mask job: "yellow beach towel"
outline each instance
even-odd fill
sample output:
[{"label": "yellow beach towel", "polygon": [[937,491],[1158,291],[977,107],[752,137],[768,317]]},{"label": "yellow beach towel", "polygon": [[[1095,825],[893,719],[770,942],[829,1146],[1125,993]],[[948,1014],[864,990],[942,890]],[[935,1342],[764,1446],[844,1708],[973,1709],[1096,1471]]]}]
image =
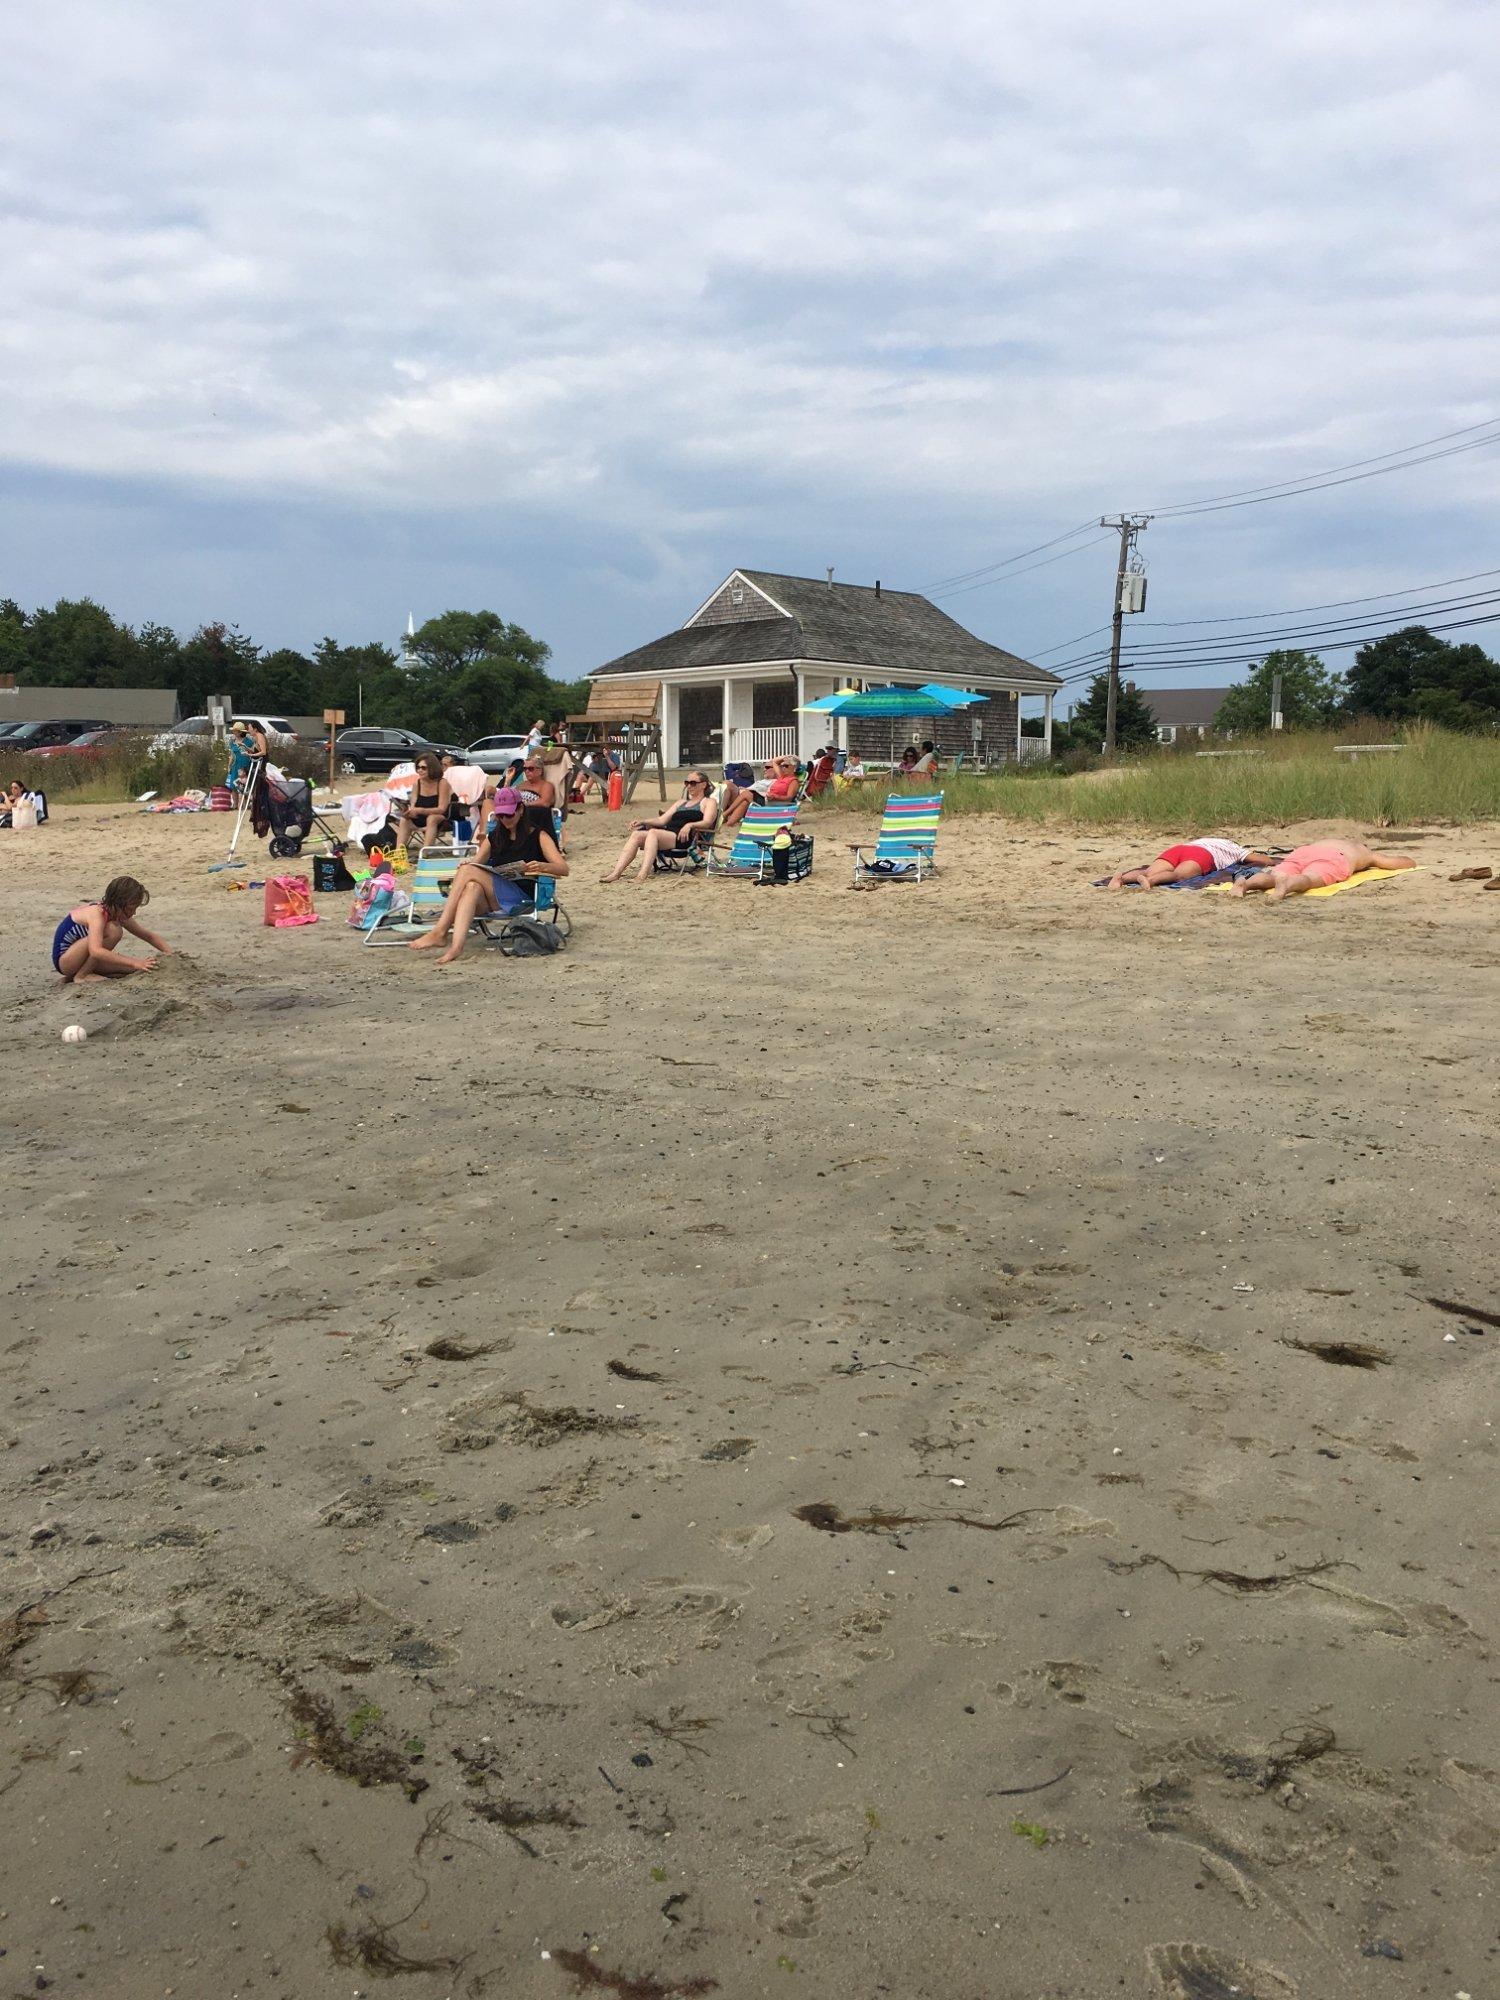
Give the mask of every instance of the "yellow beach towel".
[{"label": "yellow beach towel", "polygon": [[1421,872],[1420,868],[1408,870],[1393,870],[1376,868],[1362,871],[1351,876],[1346,881],[1313,889],[1305,892],[1308,897],[1327,897],[1369,882],[1399,876],[1411,875]]},{"label": "yellow beach towel", "polygon": [[[1328,897],[1370,882],[1401,876],[1413,875],[1423,870],[1419,867],[1409,870],[1369,869],[1356,873],[1343,882],[1317,888],[1304,892],[1305,897]],[[1212,884],[1199,893],[1227,893],[1232,885],[1226,884]]]}]

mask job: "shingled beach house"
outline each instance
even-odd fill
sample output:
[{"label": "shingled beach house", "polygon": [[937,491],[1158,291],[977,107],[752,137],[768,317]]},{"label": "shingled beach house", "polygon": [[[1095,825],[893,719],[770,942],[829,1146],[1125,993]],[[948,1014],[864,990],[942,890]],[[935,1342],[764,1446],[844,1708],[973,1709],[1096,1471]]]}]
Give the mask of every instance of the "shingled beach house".
[{"label": "shingled beach house", "polygon": [[[992,763],[1051,753],[1052,712],[1058,677],[974,636],[919,594],[737,568],[679,628],[594,670],[590,679],[632,681],[640,690],[640,712],[658,714],[666,764],[752,762],[786,754],[806,758],[830,740],[878,759],[888,755],[892,734],[887,722],[841,721],[802,712],[806,703],[844,687],[936,683],[983,694],[986,700],[938,719],[913,721],[910,735],[934,740],[942,751]],[[1040,696],[1045,702],[1044,735],[1021,737],[1020,697]]]}]

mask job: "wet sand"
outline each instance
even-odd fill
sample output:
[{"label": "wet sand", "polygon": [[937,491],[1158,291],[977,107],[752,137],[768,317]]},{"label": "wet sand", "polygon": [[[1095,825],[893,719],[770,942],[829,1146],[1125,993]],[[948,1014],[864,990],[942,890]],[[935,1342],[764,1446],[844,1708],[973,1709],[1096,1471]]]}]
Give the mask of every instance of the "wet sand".
[{"label": "wet sand", "polygon": [[[955,822],[936,884],[851,895],[843,845],[874,821],[819,818],[813,879],[786,891],[701,879],[600,888],[619,824],[595,809],[573,822],[570,950],[531,962],[363,949],[335,896],[309,931],[276,933],[215,875],[227,822],[64,807],[37,836],[0,834],[6,1273],[0,1334],[0,1941],[5,1992],[225,1996],[492,1996],[890,1995],[932,2000],[1494,1995],[1500,1751],[1496,1714],[1496,1100],[1500,898],[1447,874],[1500,856],[1500,828],[1380,836],[1419,855],[1423,874],[1276,911],[1192,892],[1110,898],[1087,881],[1160,845]],[[146,921],[192,955],[120,986],[59,990],[44,947],[65,908],[126,869],[154,890]]]}]

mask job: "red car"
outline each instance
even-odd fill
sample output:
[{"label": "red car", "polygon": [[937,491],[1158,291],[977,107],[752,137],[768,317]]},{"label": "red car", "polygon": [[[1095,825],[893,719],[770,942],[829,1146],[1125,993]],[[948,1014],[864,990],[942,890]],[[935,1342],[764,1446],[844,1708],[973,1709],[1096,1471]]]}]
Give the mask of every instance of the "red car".
[{"label": "red car", "polygon": [[83,733],[69,742],[44,745],[24,752],[31,758],[51,758],[64,755],[98,756],[102,747],[118,737],[120,732],[112,728],[102,728]]}]

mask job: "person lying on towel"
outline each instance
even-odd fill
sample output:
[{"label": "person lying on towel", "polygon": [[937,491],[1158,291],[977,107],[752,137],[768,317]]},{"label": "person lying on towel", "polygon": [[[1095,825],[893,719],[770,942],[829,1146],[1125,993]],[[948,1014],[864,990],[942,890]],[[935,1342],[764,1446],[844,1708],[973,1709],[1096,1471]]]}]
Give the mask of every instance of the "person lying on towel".
[{"label": "person lying on towel", "polygon": [[447,965],[460,955],[475,917],[496,913],[513,914],[529,901],[518,882],[544,876],[565,877],[570,870],[550,830],[534,821],[520,792],[504,786],[494,796],[494,816],[472,862],[460,862],[436,925],[408,947],[414,950],[430,949],[448,939],[450,944],[437,963]]},{"label": "person lying on towel", "polygon": [[1316,888],[1333,886],[1348,881],[1351,876],[1371,869],[1398,871],[1413,869],[1418,865],[1412,857],[1382,855],[1354,840],[1332,839],[1297,847],[1289,856],[1256,874],[1229,885],[1233,894],[1242,896],[1248,891],[1267,892],[1268,902],[1278,902],[1290,895],[1302,894]]},{"label": "person lying on towel", "polygon": [[1113,891],[1127,886],[1146,888],[1195,879],[1239,864],[1249,859],[1261,859],[1239,844],[1228,840],[1195,836],[1190,841],[1171,845],[1147,866],[1121,871],[1110,878],[1107,886]]}]

